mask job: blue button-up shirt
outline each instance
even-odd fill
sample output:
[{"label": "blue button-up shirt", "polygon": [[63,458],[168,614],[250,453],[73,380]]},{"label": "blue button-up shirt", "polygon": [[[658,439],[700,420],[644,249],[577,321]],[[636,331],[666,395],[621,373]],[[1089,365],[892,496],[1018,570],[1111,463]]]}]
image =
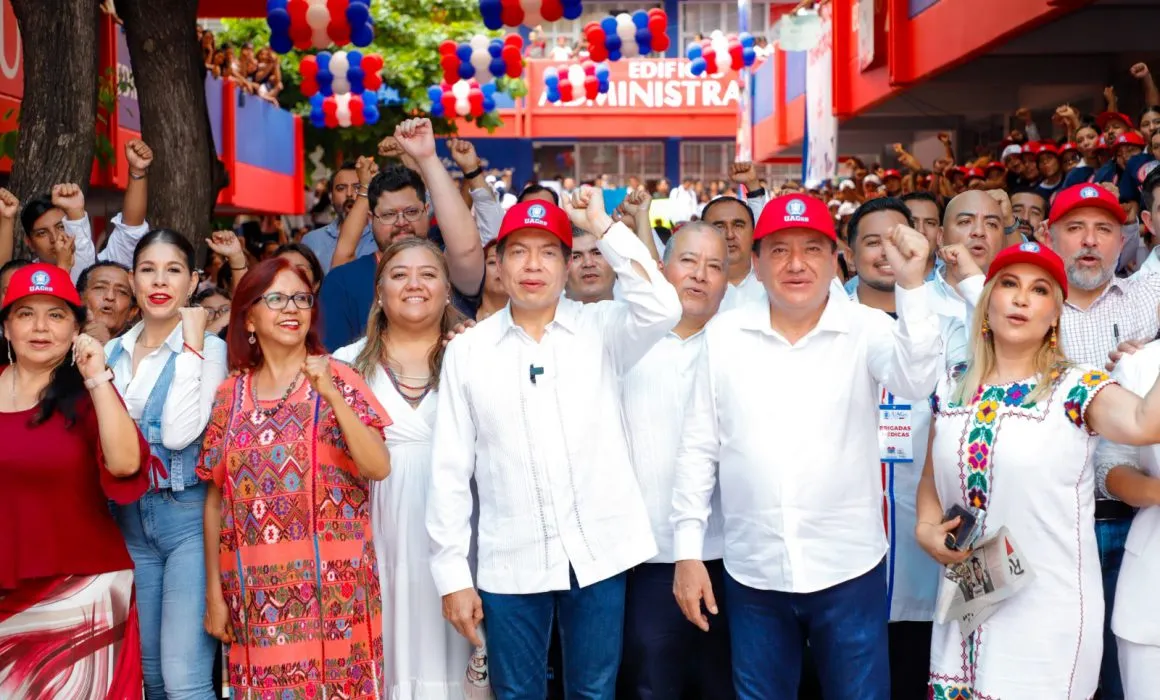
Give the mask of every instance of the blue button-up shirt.
[{"label": "blue button-up shirt", "polygon": [[[336,220],[325,226],[312,230],[302,238],[302,244],[311,249],[319,258],[324,274],[330,271],[332,259],[337,245],[340,223]],[[355,254],[355,259],[379,250],[368,221],[361,235]]]}]

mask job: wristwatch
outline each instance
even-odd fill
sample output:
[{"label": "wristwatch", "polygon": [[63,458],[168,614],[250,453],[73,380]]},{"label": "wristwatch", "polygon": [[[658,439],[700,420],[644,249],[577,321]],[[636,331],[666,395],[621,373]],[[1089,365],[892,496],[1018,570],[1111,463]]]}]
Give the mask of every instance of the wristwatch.
[{"label": "wristwatch", "polygon": [[147,176],[147,171],[142,171],[139,175],[130,170],[129,175],[130,179],[135,180],[144,180]]},{"label": "wristwatch", "polygon": [[479,167],[469,172],[462,173],[464,180],[471,180],[481,175],[483,171],[483,167]]},{"label": "wristwatch", "polygon": [[106,366],[105,371],[91,378],[85,379],[84,384],[87,390],[91,390],[103,384],[110,382],[114,379],[114,373],[112,369]]}]

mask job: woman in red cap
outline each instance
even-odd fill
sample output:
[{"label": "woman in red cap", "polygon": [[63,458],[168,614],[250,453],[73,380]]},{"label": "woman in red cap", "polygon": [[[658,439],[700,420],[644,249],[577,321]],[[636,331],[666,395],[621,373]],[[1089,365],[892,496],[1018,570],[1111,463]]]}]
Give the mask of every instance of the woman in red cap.
[{"label": "woman in red cap", "polygon": [[[1154,387],[1143,400],[1118,386],[1103,371],[1069,363],[1058,343],[1058,325],[1068,285],[1064,263],[1054,252],[1033,242],[1003,250],[990,266],[972,327],[973,360],[941,380],[933,397],[935,424],[928,461],[918,490],[917,541],[942,565],[961,563],[970,554],[949,549],[945,541],[961,522],[957,517],[944,523],[944,513],[954,505],[977,513],[984,541],[1006,527],[1019,557],[1018,567],[1031,572],[1022,591],[995,605],[993,615],[964,634],[956,617],[934,624],[930,681],[934,697],[967,697],[1081,699],[1091,698],[1098,684],[1102,650],[1103,601],[1101,572],[1095,537],[1095,492],[1092,459],[1098,433],[1118,442],[1137,445],[1160,442],[1160,390]],[[948,579],[941,582],[940,603],[949,604],[958,587]],[[986,567],[1006,570],[1010,562],[985,562]]]},{"label": "woman in red cap", "polygon": [[0,314],[8,350],[0,384],[0,489],[6,503],[0,510],[0,697],[92,699],[141,697],[140,650],[133,599],[133,564],[107,503],[110,499],[121,504],[134,502],[149,486],[150,449],[118,396],[99,341],[81,332],[86,312],[66,270],[40,263],[25,266],[12,275]]}]

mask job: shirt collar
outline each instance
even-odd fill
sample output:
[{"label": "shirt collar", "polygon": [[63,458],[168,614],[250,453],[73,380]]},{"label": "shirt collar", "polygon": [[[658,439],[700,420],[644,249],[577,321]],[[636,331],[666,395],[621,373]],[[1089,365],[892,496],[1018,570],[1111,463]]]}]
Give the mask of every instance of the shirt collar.
[{"label": "shirt collar", "polygon": [[1110,282],[1096,299],[1094,299],[1087,309],[1081,309],[1073,304],[1065,300],[1065,306],[1066,306],[1081,312],[1092,310],[1114,291],[1120,295],[1126,294],[1126,286],[1128,283],[1127,279],[1113,276]]},{"label": "shirt collar", "polygon": [[[581,303],[568,299],[562,295],[557,306],[553,319],[546,328],[557,326],[574,335],[578,329]],[[511,314],[511,306],[510,301],[502,309],[495,314],[501,330],[501,336],[517,330],[524,332],[520,327],[515,324]]]},{"label": "shirt collar", "polygon": [[[144,322],[140,321],[120,337],[123,349],[131,357],[144,327]],[[174,353],[181,353],[184,349],[184,339],[182,327],[179,322],[161,346],[166,347]],[[156,349],[146,350],[146,357]]]},{"label": "shirt collar", "polygon": [[934,272],[933,281],[937,290],[944,296],[965,303],[965,301],[950,283],[945,279],[944,270],[936,268]]},{"label": "shirt collar", "polygon": [[[847,333],[850,329],[850,313],[855,303],[848,297],[831,292],[819,321],[813,329],[807,333],[806,338],[821,332]],[[769,318],[769,307],[767,303],[747,303],[741,310],[740,328],[757,331],[769,335],[781,336],[772,329]]]}]

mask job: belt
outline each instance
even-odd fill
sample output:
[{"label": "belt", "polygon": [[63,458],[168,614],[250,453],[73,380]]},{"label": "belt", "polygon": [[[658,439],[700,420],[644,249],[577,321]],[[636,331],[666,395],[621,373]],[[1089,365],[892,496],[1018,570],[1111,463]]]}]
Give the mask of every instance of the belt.
[{"label": "belt", "polygon": [[1133,518],[1137,510],[1125,503],[1115,500],[1100,499],[1096,501],[1095,514],[1096,521],[1108,521],[1129,520]]}]

